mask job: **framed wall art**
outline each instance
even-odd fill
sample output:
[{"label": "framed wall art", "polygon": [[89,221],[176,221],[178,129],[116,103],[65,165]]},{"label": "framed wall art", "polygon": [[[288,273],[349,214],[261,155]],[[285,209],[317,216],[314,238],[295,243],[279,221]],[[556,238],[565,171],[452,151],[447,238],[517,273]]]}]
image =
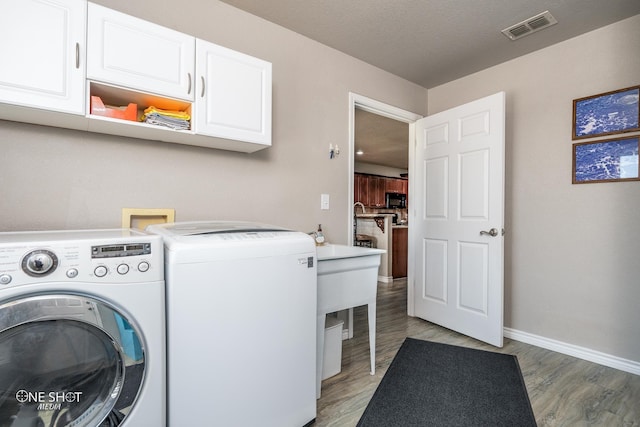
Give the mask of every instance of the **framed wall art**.
[{"label": "framed wall art", "polygon": [[640,130],[640,115],[639,104],[640,86],[636,86],[573,100],[573,115],[572,138],[574,140],[634,131]]},{"label": "framed wall art", "polygon": [[640,136],[627,137],[587,142],[573,144],[573,176],[572,180],[573,184],[629,181],[640,181],[638,154]]}]

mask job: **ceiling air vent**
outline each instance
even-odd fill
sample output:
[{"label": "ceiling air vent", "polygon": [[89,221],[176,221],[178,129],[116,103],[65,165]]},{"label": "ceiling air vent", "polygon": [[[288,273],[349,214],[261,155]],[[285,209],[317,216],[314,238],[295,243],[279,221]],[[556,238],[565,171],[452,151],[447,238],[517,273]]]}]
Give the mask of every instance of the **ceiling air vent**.
[{"label": "ceiling air vent", "polygon": [[546,11],[535,16],[511,26],[503,30],[502,33],[510,39],[515,40],[538,31],[553,25],[557,23],[557,20],[547,11]]}]

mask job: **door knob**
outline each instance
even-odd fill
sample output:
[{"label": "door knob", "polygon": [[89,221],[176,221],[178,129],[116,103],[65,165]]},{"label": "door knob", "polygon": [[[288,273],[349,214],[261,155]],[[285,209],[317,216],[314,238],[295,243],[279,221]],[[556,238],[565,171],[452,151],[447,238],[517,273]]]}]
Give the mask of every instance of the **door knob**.
[{"label": "door knob", "polygon": [[498,230],[495,228],[493,228],[488,231],[480,231],[480,235],[488,235],[492,237],[496,237],[498,234]]}]

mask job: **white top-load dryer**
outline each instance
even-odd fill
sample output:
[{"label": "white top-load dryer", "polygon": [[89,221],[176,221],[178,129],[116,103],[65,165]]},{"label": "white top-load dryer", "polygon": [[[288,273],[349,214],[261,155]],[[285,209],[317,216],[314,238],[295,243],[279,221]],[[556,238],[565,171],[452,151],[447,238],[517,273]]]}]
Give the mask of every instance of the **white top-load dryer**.
[{"label": "white top-load dryer", "polygon": [[316,415],[316,333],[317,269],[315,243],[308,234],[262,224],[218,221],[214,222],[189,222],[153,225],[148,227],[147,232],[163,235],[165,248],[165,275],[167,295],[168,426],[251,426],[298,427],[312,423]]}]

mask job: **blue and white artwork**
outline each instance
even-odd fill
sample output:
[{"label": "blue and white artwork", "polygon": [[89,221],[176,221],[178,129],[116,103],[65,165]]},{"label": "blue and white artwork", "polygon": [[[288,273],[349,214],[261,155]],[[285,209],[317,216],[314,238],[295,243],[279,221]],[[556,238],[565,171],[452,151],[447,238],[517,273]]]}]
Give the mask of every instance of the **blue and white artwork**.
[{"label": "blue and white artwork", "polygon": [[630,89],[574,101],[575,105],[574,139],[628,131],[639,130],[639,104],[640,86]]},{"label": "blue and white artwork", "polygon": [[574,152],[575,172],[574,183],[589,182],[599,182],[613,180],[626,180],[624,179],[636,180],[640,179],[638,167],[638,149],[639,137],[621,139],[579,144],[574,144]]}]

